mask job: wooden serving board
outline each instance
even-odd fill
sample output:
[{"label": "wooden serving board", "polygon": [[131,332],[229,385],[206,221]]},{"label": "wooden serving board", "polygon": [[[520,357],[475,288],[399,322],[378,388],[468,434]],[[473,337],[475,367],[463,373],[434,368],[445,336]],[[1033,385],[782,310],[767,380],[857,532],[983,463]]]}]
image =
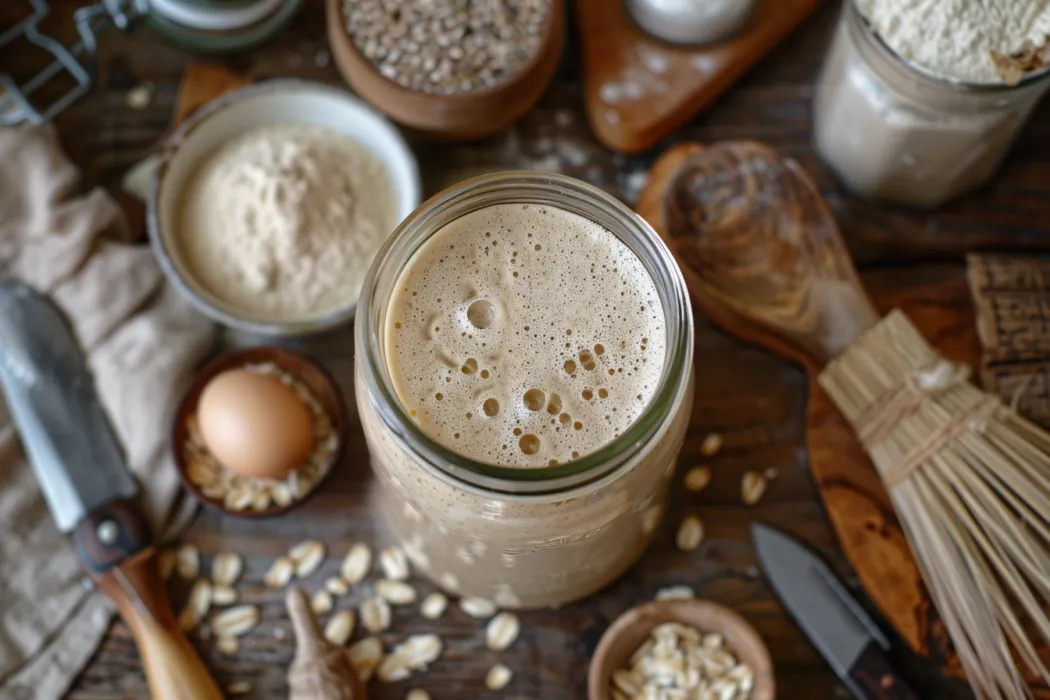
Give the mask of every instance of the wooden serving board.
[{"label": "wooden serving board", "polygon": [[757,0],[753,15],[742,31],[726,40],[698,47],[671,45],[652,37],[635,24],[623,2],[606,0],[578,0],[576,5],[583,62],[584,90],[589,121],[598,141],[617,151],[635,153],[646,150],[673,132],[714,100],[769,51],[820,4],[820,0]]},{"label": "wooden serving board", "polygon": [[[880,478],[851,429],[816,382],[816,369],[810,367],[807,425],[810,470],[839,540],[869,598],[912,650],[953,676],[962,677],[962,670],[925,589],[915,561]],[[908,280],[899,272],[863,277],[877,309],[883,313],[893,308],[901,308],[939,351],[952,360],[976,367],[981,356],[974,323],[974,313],[963,268],[953,266],[936,279]],[[635,209],[663,235],[665,228],[661,196],[681,164],[701,147],[696,144],[682,144],[671,149],[655,163]],[[752,343],[760,340],[748,328],[727,323],[715,318],[728,332]],[[687,282],[697,272],[688,270],[688,263],[680,259]],[[704,301],[694,299],[701,308]]]}]

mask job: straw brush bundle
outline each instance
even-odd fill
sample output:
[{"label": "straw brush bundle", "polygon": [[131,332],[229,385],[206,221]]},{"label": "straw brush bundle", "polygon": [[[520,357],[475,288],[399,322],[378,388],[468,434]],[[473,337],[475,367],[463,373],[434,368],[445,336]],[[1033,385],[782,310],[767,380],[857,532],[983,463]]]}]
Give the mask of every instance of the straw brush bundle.
[{"label": "straw brush bundle", "polygon": [[1037,652],[1036,638],[1050,643],[1050,621],[1045,610],[1050,591],[1050,435],[967,381],[967,370],[940,357],[903,314],[896,310],[870,329],[825,368],[818,381],[857,432],[885,484],[920,565],[924,578],[977,696],[993,698],[1032,698],[1019,665],[1050,685],[1050,674]]}]

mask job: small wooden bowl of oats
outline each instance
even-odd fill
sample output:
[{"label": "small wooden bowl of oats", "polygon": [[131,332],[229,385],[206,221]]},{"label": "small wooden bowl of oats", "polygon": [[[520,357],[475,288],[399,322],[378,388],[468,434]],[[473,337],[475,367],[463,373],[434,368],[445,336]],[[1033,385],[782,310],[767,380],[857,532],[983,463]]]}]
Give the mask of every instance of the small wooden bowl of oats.
[{"label": "small wooden bowl of oats", "polygon": [[[260,346],[235,351],[216,358],[198,374],[184,396],[176,412],[171,438],[175,464],[185,487],[204,504],[236,517],[247,518],[264,518],[280,515],[302,504],[314,493],[339,462],[343,453],[346,412],[344,399],[336,381],[320,364],[298,353],[278,347]],[[246,476],[223,466],[207,448],[198,419],[198,409],[202,395],[213,380],[231,370],[241,370],[275,379],[292,391],[309,413],[307,445],[309,456],[299,467],[292,469],[283,477]]]},{"label": "small wooden bowl of oats", "polygon": [[[621,698],[643,698],[645,685],[664,675],[677,675],[673,683],[693,694],[697,686],[706,683],[712,698],[739,700],[774,700],[775,686],[772,662],[767,648],[755,629],[735,612],[713,602],[693,599],[670,599],[646,603],[632,608],[617,618],[602,636],[591,660],[588,679],[588,700],[617,700]],[[670,669],[676,668],[681,663],[681,674],[671,674]],[[682,662],[671,661],[677,656]]]}]

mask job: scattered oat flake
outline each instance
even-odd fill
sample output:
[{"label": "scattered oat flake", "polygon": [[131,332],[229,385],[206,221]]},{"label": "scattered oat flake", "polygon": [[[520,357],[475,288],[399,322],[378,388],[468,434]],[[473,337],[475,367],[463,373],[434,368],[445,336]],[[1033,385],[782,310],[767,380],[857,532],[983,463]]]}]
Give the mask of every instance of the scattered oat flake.
[{"label": "scattered oat flake", "polygon": [[495,604],[487,599],[479,597],[467,597],[460,600],[459,604],[462,611],[472,617],[479,619],[486,619],[492,616],[497,612],[497,608]]},{"label": "scattered oat flake", "polygon": [[376,637],[368,637],[352,645],[348,651],[348,657],[352,666],[364,682],[368,681],[383,658],[383,649],[381,640]]},{"label": "scattered oat flake", "polygon": [[402,660],[410,670],[422,670],[439,658],[443,650],[443,644],[440,638],[434,634],[417,634],[409,637],[403,642],[395,647],[387,658],[395,657]]},{"label": "scattered oat flake", "polygon": [[390,603],[396,605],[402,605],[414,603],[417,598],[416,590],[409,584],[402,581],[384,579],[376,583],[376,593]]},{"label": "scattered oat flake", "polygon": [[741,497],[745,505],[755,505],[760,501],[766,490],[767,482],[765,477],[757,472],[753,471],[748,471],[743,477],[741,483]]},{"label": "scattered oat flake", "polygon": [[253,605],[243,605],[230,608],[215,616],[212,622],[213,631],[219,636],[241,636],[247,633],[258,624],[260,617],[259,609]]},{"label": "scattered oat flake", "polygon": [[412,689],[406,694],[405,700],[431,700],[431,697],[427,691],[422,689]]},{"label": "scattered oat flake", "polygon": [[693,551],[697,549],[703,541],[704,531],[702,521],[696,516],[687,516],[682,522],[676,536],[676,544],[679,549],[683,551]]},{"label": "scattered oat flake", "polygon": [[349,589],[348,585],[344,579],[337,577],[331,577],[325,583],[325,587],[328,592],[335,596],[341,596],[346,594]]},{"label": "scattered oat flake", "polygon": [[387,683],[391,683],[404,680],[410,677],[412,672],[405,659],[394,654],[391,654],[386,656],[380,661],[376,670],[376,676],[382,682]]},{"label": "scattered oat flake", "polygon": [[237,553],[218,553],[214,558],[212,564],[212,582],[221,586],[230,586],[234,585],[240,576],[243,569],[243,559]]},{"label": "scattered oat flake", "polygon": [[332,595],[326,590],[322,589],[313,595],[311,599],[311,610],[317,615],[322,615],[331,611],[334,605]]},{"label": "scattered oat flake", "polygon": [[347,643],[351,636],[355,627],[356,617],[353,610],[344,609],[336,612],[329,620],[324,629],[324,637],[330,642],[338,646],[343,646]]},{"label": "scattered oat flake", "polygon": [[510,647],[516,640],[520,633],[520,622],[515,614],[507,612],[501,612],[492,618],[486,628],[486,642],[489,649],[493,651],[501,651]]},{"label": "scattered oat flake", "polygon": [[373,633],[385,631],[389,626],[391,619],[391,613],[390,608],[386,600],[380,597],[376,596],[365,599],[361,605],[361,620],[364,627]]},{"label": "scattered oat flake", "polygon": [[490,668],[485,678],[485,683],[487,688],[494,691],[503,689],[510,683],[513,677],[513,673],[509,668],[502,664],[498,664]]},{"label": "scattered oat flake", "polygon": [[200,568],[200,555],[198,549],[192,545],[183,545],[178,549],[177,556],[177,570],[181,578],[189,580],[194,580],[199,576]]},{"label": "scattered oat flake", "polygon": [[686,490],[693,492],[698,492],[703,490],[711,482],[711,470],[707,467],[694,467],[686,473],[683,480]]},{"label": "scattered oat flake", "polygon": [[210,607],[211,601],[211,585],[207,580],[198,579],[194,584],[187,601],[179,616],[179,623],[182,630],[187,632],[196,628],[203,620]]},{"label": "scattered oat flake", "polygon": [[394,546],[386,548],[380,552],[379,559],[379,563],[387,579],[402,581],[409,578],[410,572],[408,560],[404,551],[400,547]]},{"label": "scattered oat flake", "polygon": [[237,681],[226,686],[226,693],[230,695],[243,695],[250,692],[252,688],[250,684],[246,681]]},{"label": "scattered oat flake", "polygon": [[435,592],[428,595],[423,601],[420,608],[421,613],[425,618],[433,620],[441,617],[447,608],[448,600],[446,596],[439,592]]},{"label": "scattered oat flake", "polygon": [[323,561],[326,553],[325,545],[317,540],[307,540],[296,545],[289,550],[288,557],[295,563],[295,575],[299,578],[304,578],[310,575],[318,569]]},{"label": "scattered oat flake", "polygon": [[719,452],[723,444],[723,439],[721,435],[717,433],[709,433],[704,439],[700,448],[701,454],[705,457],[711,457]]},{"label": "scattered oat flake", "polygon": [[280,588],[286,586],[291,580],[295,572],[295,563],[289,557],[277,557],[264,577],[264,582],[267,587],[276,588]]},{"label": "scattered oat flake", "polygon": [[228,585],[213,585],[211,588],[211,600],[212,604],[220,606],[226,606],[237,602],[239,598],[238,590]]},{"label": "scattered oat flake", "polygon": [[239,641],[237,637],[231,636],[221,636],[217,638],[216,645],[217,650],[222,654],[226,656],[232,656],[237,654],[239,650]]},{"label": "scattered oat flake", "polygon": [[654,599],[658,601],[663,600],[678,600],[691,599],[695,597],[695,593],[691,587],[684,585],[676,585],[662,588],[657,591]]},{"label": "scattered oat flake", "polygon": [[126,95],[126,102],[127,106],[133,109],[140,110],[144,109],[150,105],[153,94],[153,85],[149,83],[145,83],[129,90]]},{"label": "scattered oat flake", "polygon": [[342,578],[352,585],[361,582],[367,575],[372,565],[372,552],[367,544],[359,542],[353,545],[348,552],[342,563],[340,571]]}]

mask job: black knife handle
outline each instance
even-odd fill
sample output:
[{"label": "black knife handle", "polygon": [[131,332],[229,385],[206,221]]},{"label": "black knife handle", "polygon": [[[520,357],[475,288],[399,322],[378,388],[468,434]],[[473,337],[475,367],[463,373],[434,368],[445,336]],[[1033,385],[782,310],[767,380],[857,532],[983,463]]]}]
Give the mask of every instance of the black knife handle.
[{"label": "black knife handle", "polygon": [[152,542],[150,531],[135,500],[117,499],[94,510],[78,524],[73,533],[73,540],[84,564],[94,574],[104,572],[148,548]]},{"label": "black knife handle", "polygon": [[919,700],[919,696],[895,673],[885,655],[876,642],[872,641],[867,644],[850,669],[849,676],[854,694],[862,700]]}]

